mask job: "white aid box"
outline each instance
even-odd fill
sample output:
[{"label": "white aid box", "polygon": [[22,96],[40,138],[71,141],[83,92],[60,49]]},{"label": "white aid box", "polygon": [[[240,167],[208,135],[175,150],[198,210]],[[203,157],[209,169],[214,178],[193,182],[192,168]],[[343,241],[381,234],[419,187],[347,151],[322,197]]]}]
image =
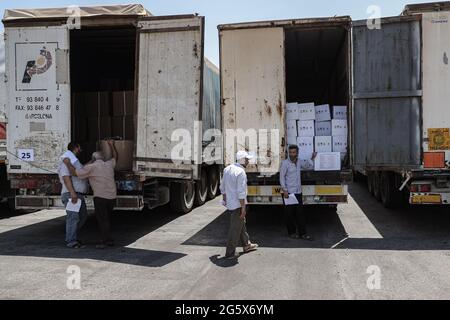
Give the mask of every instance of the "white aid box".
[{"label": "white aid box", "polygon": [[318,136],[331,136],[332,134],[331,125],[332,127],[331,121],[326,121],[322,122],[316,122],[315,125],[315,135]]},{"label": "white aid box", "polygon": [[290,137],[296,137],[297,135],[297,121],[295,120],[287,120],[286,125],[287,136]]},{"label": "white aid box", "polygon": [[333,119],[340,120],[347,120],[348,115],[347,114],[348,110],[347,106],[333,106]]},{"label": "white aid box", "polygon": [[296,103],[290,103],[286,104],[286,120],[298,120],[299,118],[298,108],[298,104]]},{"label": "white aid box", "polygon": [[299,120],[304,121],[311,120],[315,120],[315,116],[316,116],[314,103],[304,103],[302,104],[298,104],[298,112]]},{"label": "white aid box", "polygon": [[340,171],[341,169],[341,155],[339,152],[335,153],[331,152],[333,153],[318,153],[316,157],[314,162],[315,164],[315,171]]},{"label": "white aid box", "polygon": [[302,159],[298,160],[300,161],[301,170],[306,171],[313,171],[314,169],[314,161],[310,159]]},{"label": "white aid box", "polygon": [[329,121],[331,120],[330,107],[328,104],[323,105],[315,106],[315,120],[319,122],[325,121]]},{"label": "white aid box", "polygon": [[297,140],[297,144],[299,148],[299,159],[304,160],[306,160],[311,159],[314,152],[314,137],[298,137]]},{"label": "white aid box", "polygon": [[330,136],[316,136],[315,139],[315,152],[332,152],[332,137]]},{"label": "white aid box", "polygon": [[332,141],[333,139],[333,144],[332,151],[335,152],[345,153],[347,152],[348,142],[348,137],[346,136],[333,136]]},{"label": "white aid box", "polygon": [[313,120],[309,120],[307,121],[298,121],[297,125],[298,131],[298,137],[314,137],[315,133],[315,121]]},{"label": "white aid box", "polygon": [[348,134],[348,127],[347,120],[332,120],[332,136],[347,136]]}]

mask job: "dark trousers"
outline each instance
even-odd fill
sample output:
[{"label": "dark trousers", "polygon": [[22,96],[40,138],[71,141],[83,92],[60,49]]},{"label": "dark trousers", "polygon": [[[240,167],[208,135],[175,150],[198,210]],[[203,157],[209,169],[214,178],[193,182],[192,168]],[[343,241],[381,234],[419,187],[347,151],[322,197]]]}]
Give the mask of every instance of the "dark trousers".
[{"label": "dark trousers", "polygon": [[231,256],[235,254],[236,248],[239,244],[244,248],[250,244],[249,236],[247,232],[245,219],[240,219],[241,212],[241,208],[231,211],[226,211],[230,216],[230,226],[229,230],[228,241],[226,251],[226,256]]},{"label": "dark trousers", "polygon": [[306,235],[306,219],[304,210],[303,206],[302,195],[300,194],[295,194],[296,197],[299,203],[298,205],[285,206],[284,210],[285,212],[285,219],[287,228],[289,235],[296,234],[297,231],[300,236]]},{"label": "dark trousers", "polygon": [[99,228],[101,233],[102,243],[109,243],[114,241],[111,237],[111,217],[115,204],[115,200],[106,199],[95,197],[94,198],[95,213]]}]

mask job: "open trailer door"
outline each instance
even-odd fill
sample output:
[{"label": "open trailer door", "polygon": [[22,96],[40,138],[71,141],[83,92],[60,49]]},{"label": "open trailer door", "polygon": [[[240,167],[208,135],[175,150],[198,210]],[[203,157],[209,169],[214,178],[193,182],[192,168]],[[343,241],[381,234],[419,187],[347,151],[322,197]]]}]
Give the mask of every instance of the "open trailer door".
[{"label": "open trailer door", "polygon": [[70,109],[69,58],[69,31],[66,26],[48,26],[46,27],[9,27],[5,28],[6,52],[7,112],[7,127],[8,173],[31,174],[43,174],[56,173],[59,158],[64,151],[70,139]]},{"label": "open trailer door", "polygon": [[421,166],[421,122],[422,90],[421,53],[421,16],[404,16],[381,19],[381,25],[379,29],[368,29],[366,20],[353,22],[353,69],[354,79],[353,83],[354,115],[353,123],[354,131],[354,165],[357,170],[389,168],[399,164],[411,167]]},{"label": "open trailer door", "polygon": [[[138,171],[142,172],[151,177],[187,179],[198,179],[202,160],[202,129],[198,125],[202,118],[202,109],[204,22],[204,17],[189,15],[185,16],[151,17],[140,19],[138,23],[138,66],[137,83],[138,87],[137,118],[136,164]],[[188,143],[183,153],[175,151],[175,162],[173,152],[180,143],[180,134],[184,134],[182,143]]]},{"label": "open trailer door", "polygon": [[[258,154],[258,163],[248,167],[247,172],[263,172],[270,175],[278,172],[280,163],[285,153],[285,107],[286,101],[285,78],[285,44],[284,29],[280,27],[261,27],[258,22],[244,27],[233,25],[228,25],[219,26],[220,46],[222,105],[222,125],[225,137],[225,166],[235,162],[235,154],[237,150],[247,149]],[[249,145],[252,139],[236,139],[232,132],[244,132],[249,135],[254,129],[258,134],[258,139],[265,138],[258,141],[258,150],[253,149],[257,144]],[[268,130],[272,133],[278,131],[278,135],[271,134],[270,138],[261,130]],[[270,145],[274,146],[278,150],[271,150]]]}]

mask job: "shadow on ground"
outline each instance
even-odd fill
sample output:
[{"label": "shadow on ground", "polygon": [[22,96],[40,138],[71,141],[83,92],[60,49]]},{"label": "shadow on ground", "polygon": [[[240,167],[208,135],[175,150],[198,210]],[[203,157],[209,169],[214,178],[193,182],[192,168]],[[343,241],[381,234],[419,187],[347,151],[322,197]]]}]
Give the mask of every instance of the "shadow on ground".
[{"label": "shadow on ground", "polygon": [[[247,228],[252,242],[258,243],[261,247],[280,248],[329,248],[343,240],[347,237],[345,230],[336,212],[336,210],[328,207],[311,207],[305,208],[308,220],[307,225],[308,232],[316,240],[312,242],[301,240],[295,240],[287,237],[287,232],[284,225],[283,214],[283,207],[272,206],[268,207],[264,206],[255,206],[250,208],[247,219]],[[223,247],[226,243],[229,221],[229,215],[225,212],[192,237],[182,244],[187,245],[198,245]]]},{"label": "shadow on ground", "polygon": [[[450,250],[450,207],[407,207],[395,210],[388,210],[368,193],[364,183],[360,182],[350,186],[350,193],[360,210],[360,218],[366,218],[381,235],[381,239],[363,238],[349,238],[336,210],[326,207],[306,207],[308,233],[315,239],[314,243],[301,240],[294,240],[287,237],[284,225],[282,207],[252,207],[248,217],[247,227],[252,241],[258,243],[261,247],[278,248],[299,248],[381,250],[398,250],[402,251],[419,250]],[[228,225],[228,214],[224,213],[184,243],[186,245],[215,246],[222,247],[226,245]],[[344,205],[339,208],[340,215],[348,214],[349,205]],[[362,221],[356,217],[349,220],[355,228]]]},{"label": "shadow on ground", "polygon": [[64,216],[2,233],[0,233],[0,255],[74,259],[92,259],[150,267],[160,267],[175,261],[185,256],[185,254],[132,248],[127,248],[127,246],[164,225],[179,217],[165,208],[151,212],[136,213],[132,212],[118,212],[113,215],[113,230],[116,243],[116,247],[102,250],[94,248],[99,240],[99,234],[95,217],[91,215],[79,235],[80,239],[88,246],[83,249],[70,249],[65,247],[63,241],[65,234],[65,220]]}]

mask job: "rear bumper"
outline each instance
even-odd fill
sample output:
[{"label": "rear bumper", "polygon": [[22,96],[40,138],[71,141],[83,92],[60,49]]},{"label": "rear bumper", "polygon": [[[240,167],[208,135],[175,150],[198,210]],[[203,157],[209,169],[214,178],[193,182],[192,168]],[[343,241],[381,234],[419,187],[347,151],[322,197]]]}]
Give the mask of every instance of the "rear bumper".
[{"label": "rear bumper", "polygon": [[[61,200],[61,196],[43,196],[21,195],[17,195],[15,198],[16,209],[31,210],[56,209],[65,209],[65,207]],[[144,201],[143,196],[118,196],[116,200],[116,204],[114,210],[135,211],[139,211],[143,210],[144,206]],[[93,210],[94,208],[93,196],[85,196],[86,202],[88,210]]]},{"label": "rear bumper", "polygon": [[[303,205],[331,205],[344,204],[348,203],[348,185],[307,185],[302,187],[303,199]],[[283,205],[283,201],[281,193],[281,186],[250,186],[248,189],[248,203],[251,205]]]}]

